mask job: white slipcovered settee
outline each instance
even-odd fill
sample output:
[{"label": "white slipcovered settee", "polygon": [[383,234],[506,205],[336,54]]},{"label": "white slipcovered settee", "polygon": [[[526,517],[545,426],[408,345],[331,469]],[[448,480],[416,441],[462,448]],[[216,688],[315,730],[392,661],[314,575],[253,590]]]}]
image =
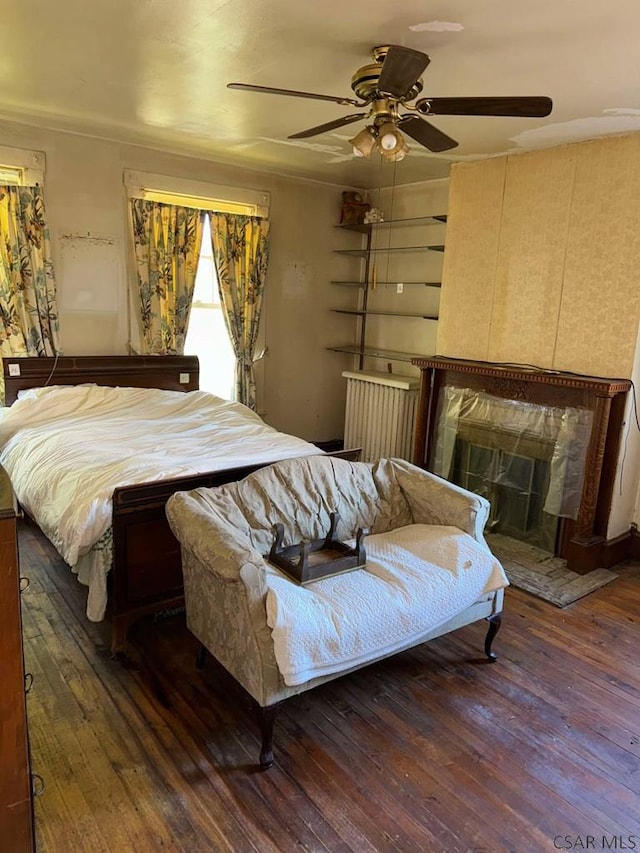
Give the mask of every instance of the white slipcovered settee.
[{"label": "white slipcovered settee", "polygon": [[[374,463],[361,463],[321,455],[278,462],[230,485],[175,493],[166,504],[167,519],[181,545],[187,625],[201,644],[198,664],[202,666],[207,649],[251,695],[261,708],[262,731],[261,768],[273,765],[273,726],[279,701],[376,661],[483,618],[489,621],[484,653],[494,661],[491,645],[499,627],[506,576],[484,541],[483,530],[489,514],[488,501],[402,460],[384,459]],[[359,528],[365,528],[366,567],[300,586],[268,561],[276,523],[283,524],[285,545],[323,538],[328,532],[331,512],[339,514],[334,539],[353,541]]]}]

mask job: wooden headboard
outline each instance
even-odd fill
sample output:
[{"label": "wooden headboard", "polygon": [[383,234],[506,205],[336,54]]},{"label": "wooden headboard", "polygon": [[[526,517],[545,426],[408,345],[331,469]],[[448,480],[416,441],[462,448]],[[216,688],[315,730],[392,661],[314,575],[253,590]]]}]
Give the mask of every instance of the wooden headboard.
[{"label": "wooden headboard", "polygon": [[88,383],[109,386],[156,388],[167,390],[190,391],[199,389],[199,364],[197,356],[109,356],[79,356],[3,358],[3,369],[6,405],[10,405],[15,401],[20,390],[48,385],[73,385]]}]

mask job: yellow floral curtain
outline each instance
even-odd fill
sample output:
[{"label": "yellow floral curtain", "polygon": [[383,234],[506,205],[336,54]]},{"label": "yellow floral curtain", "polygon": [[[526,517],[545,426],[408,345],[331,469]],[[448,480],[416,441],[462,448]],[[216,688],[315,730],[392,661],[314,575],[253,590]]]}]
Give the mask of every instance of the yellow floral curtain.
[{"label": "yellow floral curtain", "polygon": [[131,199],[135,260],[140,301],[140,314],[145,354],[183,354],[201,244],[204,214],[201,210],[141,199]]},{"label": "yellow floral curtain", "polygon": [[[49,231],[46,222],[42,187],[0,186],[0,356],[52,356],[59,353],[59,328],[54,271],[52,262]],[[0,372],[0,394],[4,400],[4,383]]]},{"label": "yellow floral curtain", "polygon": [[256,390],[253,363],[259,325],[268,260],[269,238],[269,220],[260,217],[221,213],[212,213],[210,217],[211,236],[223,312],[236,357],[236,400],[256,410]]}]

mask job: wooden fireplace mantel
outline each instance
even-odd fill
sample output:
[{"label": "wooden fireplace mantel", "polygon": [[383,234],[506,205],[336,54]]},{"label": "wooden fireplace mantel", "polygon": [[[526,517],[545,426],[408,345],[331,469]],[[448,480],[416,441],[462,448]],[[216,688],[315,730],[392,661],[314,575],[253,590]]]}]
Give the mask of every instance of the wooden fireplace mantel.
[{"label": "wooden fireplace mantel", "polygon": [[441,388],[448,384],[485,392],[498,397],[542,405],[584,408],[593,411],[593,424],[586,458],[585,475],[579,512],[576,521],[564,519],[557,554],[566,558],[571,569],[580,573],[585,573],[605,564],[614,564],[604,554],[620,441],[626,395],[631,387],[629,379],[614,379],[537,369],[532,367],[438,357],[413,358],[412,363],[421,369],[421,384],[416,427],[414,463],[429,469],[435,436],[437,405]]}]

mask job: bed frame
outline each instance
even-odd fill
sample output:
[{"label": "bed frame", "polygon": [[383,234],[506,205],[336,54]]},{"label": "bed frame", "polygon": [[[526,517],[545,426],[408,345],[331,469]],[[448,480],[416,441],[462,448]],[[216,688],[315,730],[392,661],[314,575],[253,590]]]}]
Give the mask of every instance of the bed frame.
[{"label": "bed frame", "polygon": [[[109,575],[108,616],[111,621],[111,647],[114,654],[123,651],[129,626],[137,619],[146,614],[180,607],[184,605],[180,547],[169,527],[165,514],[166,500],[176,491],[221,485],[238,480],[263,466],[257,464],[220,471],[120,487],[114,490],[112,511],[113,547],[113,564]],[[196,356],[62,356],[37,358],[4,358],[3,363],[6,405],[13,404],[20,390],[48,385],[72,385],[91,383],[108,386],[142,387],[186,391],[197,390],[199,386],[199,364]],[[331,454],[353,460],[359,459],[360,450],[345,450]]]}]

